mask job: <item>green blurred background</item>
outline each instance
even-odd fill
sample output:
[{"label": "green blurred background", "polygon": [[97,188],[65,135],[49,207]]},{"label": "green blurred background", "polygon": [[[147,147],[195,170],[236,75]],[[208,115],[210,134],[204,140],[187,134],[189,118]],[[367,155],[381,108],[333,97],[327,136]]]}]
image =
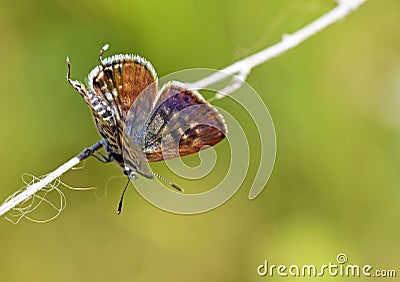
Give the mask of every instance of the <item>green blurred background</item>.
[{"label": "green blurred background", "polygon": [[[266,189],[253,202],[246,199],[252,177],[247,178],[238,193],[224,205],[208,213],[187,216],[168,213],[149,204],[132,189],[127,194],[122,215],[116,216],[116,206],[126,181],[118,167],[88,160],[82,170],[68,172],[62,179],[66,184],[77,187],[96,186],[98,191],[80,192],[62,188],[67,198],[67,207],[57,219],[45,224],[39,224],[24,220],[15,226],[4,220],[0,225],[0,281],[309,281],[313,278],[258,277],[256,267],[266,259],[273,264],[335,264],[337,253],[346,253],[351,264],[369,264],[378,269],[396,269],[399,277],[400,161],[400,2],[396,0],[370,1],[347,19],[326,29],[297,48],[254,69],[247,80],[267,104],[275,124],[278,148],[275,168]],[[2,87],[2,114],[0,147],[2,184],[0,200],[23,186],[21,175],[25,172],[40,175],[49,172],[99,138],[89,111],[81,98],[66,81],[65,56],[71,56],[73,77],[82,80],[98,62],[98,51],[105,42],[111,44],[107,56],[116,53],[138,53],[150,60],[160,76],[187,68],[203,67],[219,69],[278,41],[282,34],[293,32],[334,7],[335,2],[330,0],[240,1],[103,1],[18,1],[2,0],[0,4],[0,83]],[[364,277],[344,279],[324,276],[317,281],[367,281]],[[160,167],[158,172],[169,178],[176,180]],[[53,215],[50,207],[40,215]]]}]

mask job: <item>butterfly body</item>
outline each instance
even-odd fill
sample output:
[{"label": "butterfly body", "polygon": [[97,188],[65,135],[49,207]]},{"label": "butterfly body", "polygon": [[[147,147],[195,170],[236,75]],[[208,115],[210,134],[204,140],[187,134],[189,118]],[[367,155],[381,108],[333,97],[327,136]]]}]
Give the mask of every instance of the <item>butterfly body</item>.
[{"label": "butterfly body", "polygon": [[152,65],[142,57],[135,55],[115,55],[103,60],[100,55],[101,65],[94,68],[89,74],[87,87],[83,84],[70,78],[70,71],[67,77],[69,82],[81,95],[91,109],[95,123],[100,134],[104,139],[103,146],[109,155],[108,159],[116,161],[130,178],[135,178],[137,173],[149,178],[154,177],[147,162],[154,162],[195,153],[206,146],[212,146],[224,139],[227,131],[223,118],[214,107],[207,103],[198,92],[187,89],[183,83],[171,81],[158,90],[157,75]]}]

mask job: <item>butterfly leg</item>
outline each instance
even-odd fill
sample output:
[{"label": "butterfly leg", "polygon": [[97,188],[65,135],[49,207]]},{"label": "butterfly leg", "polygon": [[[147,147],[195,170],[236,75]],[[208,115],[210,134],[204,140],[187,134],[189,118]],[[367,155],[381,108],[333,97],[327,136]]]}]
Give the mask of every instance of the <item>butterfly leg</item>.
[{"label": "butterfly leg", "polygon": [[88,158],[89,156],[93,156],[94,157],[101,162],[106,163],[110,162],[114,160],[115,160],[114,154],[111,152],[108,153],[108,156],[106,156],[100,152],[97,151],[103,147],[103,148],[107,149],[107,144],[105,140],[103,139],[104,140],[100,140],[90,147],[83,150],[77,157],[81,160]]},{"label": "butterfly leg", "polygon": [[80,94],[84,97],[88,96],[87,93],[86,89],[84,85],[78,81],[74,80],[72,80],[70,76],[71,70],[71,65],[70,60],[67,56],[66,61],[68,68],[67,76],[67,80]]},{"label": "butterfly leg", "polygon": [[101,162],[106,163],[112,162],[114,159],[115,161],[114,154],[110,149],[110,146],[107,141],[106,139],[101,139],[103,140],[99,141],[108,154],[107,156],[103,154],[100,152],[93,152],[91,155]]},{"label": "butterfly leg", "polygon": [[94,153],[90,154],[94,157],[99,161],[104,163],[108,163],[114,160],[113,159],[111,152],[108,156],[106,156],[100,152],[96,152],[96,154]]},{"label": "butterfly leg", "polygon": [[103,147],[103,143],[102,140],[100,140],[90,147],[85,149],[79,154],[77,156],[78,159],[83,160],[94,154],[94,153],[102,147]]}]

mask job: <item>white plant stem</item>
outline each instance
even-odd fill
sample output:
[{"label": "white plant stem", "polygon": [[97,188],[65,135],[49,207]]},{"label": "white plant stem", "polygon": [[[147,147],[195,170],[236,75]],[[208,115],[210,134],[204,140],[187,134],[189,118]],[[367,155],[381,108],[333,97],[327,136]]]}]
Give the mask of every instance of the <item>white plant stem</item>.
[{"label": "white plant stem", "polygon": [[223,94],[217,94],[216,98],[221,98],[239,88],[242,83],[246,80],[247,76],[254,67],[259,65],[297,46],[304,41],[328,26],[344,18],[352,12],[354,11],[367,0],[338,0],[338,6],[303,28],[292,34],[286,34],[282,36],[282,40],[276,44],[241,60],[209,76],[189,85],[191,89],[201,89],[220,81],[231,75],[237,75],[238,79],[231,85],[221,91]]},{"label": "white plant stem", "polygon": [[[225,88],[216,98],[221,98],[239,88],[248,75],[254,67],[259,65],[297,46],[308,38],[322,30],[328,26],[344,18],[368,0],[337,0],[338,5],[329,12],[291,35],[286,35],[282,36],[282,40],[276,44],[265,49],[257,53],[237,62],[225,68],[220,71],[202,79],[194,83],[190,84],[190,88],[196,88],[201,89],[220,81],[231,75],[237,75],[237,79]],[[29,198],[37,192],[44,188],[55,180],[78,164],[81,161],[85,159],[102,146],[97,143],[91,147],[96,148],[93,152],[89,153],[85,150],[62,165],[37,182],[27,186],[25,190],[3,203],[0,207],[0,216],[4,214]]]}]

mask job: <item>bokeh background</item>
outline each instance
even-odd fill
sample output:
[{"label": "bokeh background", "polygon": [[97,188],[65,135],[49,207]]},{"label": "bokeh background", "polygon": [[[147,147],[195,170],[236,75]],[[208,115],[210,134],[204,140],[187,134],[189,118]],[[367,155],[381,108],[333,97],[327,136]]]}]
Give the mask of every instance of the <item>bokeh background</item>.
[{"label": "bokeh background", "polygon": [[[253,202],[246,199],[256,165],[251,165],[249,174],[238,193],[229,201],[217,209],[203,214],[185,216],[165,212],[148,203],[133,188],[127,192],[122,215],[116,216],[116,207],[126,180],[117,166],[102,164],[93,159],[87,160],[83,169],[69,172],[61,178],[66,184],[76,187],[98,187],[96,191],[75,191],[61,187],[67,199],[67,208],[54,220],[43,225],[23,220],[16,226],[3,219],[0,225],[0,281],[299,281],[309,281],[313,278],[258,277],[256,267],[267,259],[271,264],[325,264],[336,261],[336,254],[345,253],[351,264],[369,264],[378,269],[396,269],[399,277],[400,163],[400,2],[396,0],[370,1],[345,20],[328,28],[293,50],[254,69],[247,79],[267,105],[275,124],[278,150],[274,171],[264,191]],[[150,60],[160,76],[188,68],[203,67],[219,69],[278,41],[282,34],[293,32],[334,7],[336,2],[330,0],[240,1],[88,1],[66,0],[17,1],[3,0],[0,4],[0,55],[1,115],[0,162],[1,179],[0,200],[23,186],[22,173],[45,174],[100,138],[85,103],[66,81],[65,56],[71,56],[73,77],[82,80],[98,62],[98,51],[105,42],[111,45],[108,55],[116,53],[138,53]],[[371,281],[364,277],[348,279],[326,276],[315,279],[319,281]],[[152,168],[175,182],[182,182],[156,163]],[[55,212],[50,207],[37,214],[38,219],[52,216]],[[185,190],[196,191],[197,182],[184,181]],[[216,177],[222,177],[226,169],[220,167]],[[255,130],[250,130],[249,140],[256,139]],[[195,164],[198,160],[195,155],[186,161]],[[396,281],[393,277],[379,280]]]}]

